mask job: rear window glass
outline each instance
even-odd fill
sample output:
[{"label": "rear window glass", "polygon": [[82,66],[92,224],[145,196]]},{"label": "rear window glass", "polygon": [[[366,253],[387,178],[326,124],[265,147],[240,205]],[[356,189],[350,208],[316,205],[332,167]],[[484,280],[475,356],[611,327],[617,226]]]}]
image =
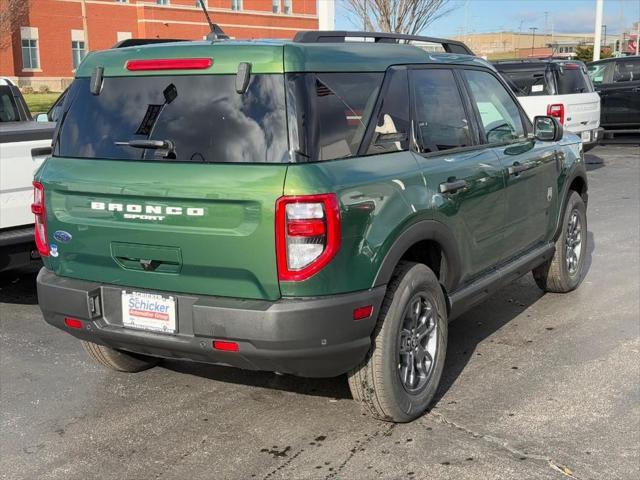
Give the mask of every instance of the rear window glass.
[{"label": "rear window glass", "polygon": [[88,78],[80,78],[75,81],[68,94],[71,100],[62,120],[54,154],[59,156],[106,159],[139,160],[167,160],[220,163],[233,162],[288,162],[288,150],[283,75],[252,75],[247,92],[239,95],[235,89],[235,75],[185,75],[178,76],[106,77],[100,95],[93,95],[90,91]]},{"label": "rear window glass", "polygon": [[19,121],[19,117],[16,105],[10,88],[0,86],[0,122],[10,122]]},{"label": "rear window glass", "polygon": [[617,60],[614,71],[613,82],[625,82],[636,81],[640,80],[640,60],[634,59],[630,60]]},{"label": "rear window glass", "polygon": [[556,73],[558,94],[562,95],[569,94],[584,93],[593,91],[592,87],[587,74],[586,67],[578,64],[565,64],[560,66]]},{"label": "rear window glass", "polygon": [[503,66],[497,65],[498,69],[517,96],[529,96],[552,95],[554,92],[553,78],[550,72],[543,67],[528,69],[516,68],[512,69],[507,66]]},{"label": "rear window glass", "polygon": [[355,156],[363,139],[367,125],[376,102],[383,77],[382,73],[319,73],[289,74],[288,80],[293,98],[290,104],[296,107],[291,111],[293,124],[298,142],[297,151],[312,161],[334,159]]}]

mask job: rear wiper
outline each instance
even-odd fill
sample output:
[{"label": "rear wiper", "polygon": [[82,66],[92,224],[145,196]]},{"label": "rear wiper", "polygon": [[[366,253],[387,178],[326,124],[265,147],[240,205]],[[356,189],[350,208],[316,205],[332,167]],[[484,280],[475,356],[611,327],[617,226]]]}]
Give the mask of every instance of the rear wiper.
[{"label": "rear wiper", "polygon": [[169,140],[153,140],[143,139],[137,140],[124,141],[117,141],[113,144],[120,146],[127,146],[135,148],[158,150],[157,155],[162,157],[175,159],[176,157],[175,146],[173,142]]}]

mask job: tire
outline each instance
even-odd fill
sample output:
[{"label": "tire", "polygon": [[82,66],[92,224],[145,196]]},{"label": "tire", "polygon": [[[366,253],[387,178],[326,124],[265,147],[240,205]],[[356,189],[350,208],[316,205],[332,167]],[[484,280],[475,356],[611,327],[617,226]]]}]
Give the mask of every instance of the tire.
[{"label": "tire", "polygon": [[[423,414],[435,395],[442,373],[446,352],[448,328],[446,302],[442,289],[435,274],[424,264],[409,262],[400,262],[388,286],[376,327],[373,334],[371,348],[362,363],[349,372],[348,379],[353,398],[360,403],[366,413],[380,420],[395,422],[409,422]],[[422,370],[414,370],[414,376],[406,375],[404,382],[401,377],[410,371],[406,366],[421,364]],[[418,304],[420,315],[413,315],[409,313]],[[423,340],[411,335],[412,331],[423,336]],[[432,360],[427,368],[428,356],[423,355],[426,350]],[[407,327],[411,322],[417,326],[413,331]],[[425,361],[416,361],[421,356]]]},{"label": "tire", "polygon": [[[549,260],[532,271],[536,283],[544,292],[566,293],[575,289],[582,279],[585,257],[588,246],[587,241],[587,226],[586,207],[582,198],[577,192],[572,191],[567,201],[562,221],[562,229],[559,237],[556,242],[554,256]],[[574,218],[578,221],[576,229],[575,225]],[[575,246],[569,248],[568,242]],[[576,240],[579,240],[579,244],[575,245]],[[573,260],[569,261],[570,256]]]},{"label": "tire", "polygon": [[117,371],[130,373],[139,372],[154,367],[159,363],[160,359],[131,353],[127,353],[105,346],[86,341],[82,341],[82,345],[88,356],[98,363]]}]

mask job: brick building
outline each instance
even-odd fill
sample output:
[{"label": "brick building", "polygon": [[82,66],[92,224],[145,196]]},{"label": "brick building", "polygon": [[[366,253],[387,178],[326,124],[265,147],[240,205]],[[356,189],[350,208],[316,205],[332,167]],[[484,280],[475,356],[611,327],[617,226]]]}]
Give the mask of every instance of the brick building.
[{"label": "brick building", "polygon": [[[5,25],[0,32],[0,76],[11,77],[21,85],[39,86],[46,85],[53,90],[59,90],[69,84],[76,66],[88,51],[111,48],[117,41],[129,38],[162,38],[201,39],[210,31],[197,0],[0,0],[0,8],[5,9]],[[240,39],[263,38],[292,38],[298,30],[318,29],[321,21],[320,16],[333,16],[328,4],[333,8],[333,0],[320,0],[322,15],[318,14],[318,0],[205,0],[210,17],[231,37]],[[323,28],[332,28],[324,18]],[[86,16],[86,27],[82,20]]]}]

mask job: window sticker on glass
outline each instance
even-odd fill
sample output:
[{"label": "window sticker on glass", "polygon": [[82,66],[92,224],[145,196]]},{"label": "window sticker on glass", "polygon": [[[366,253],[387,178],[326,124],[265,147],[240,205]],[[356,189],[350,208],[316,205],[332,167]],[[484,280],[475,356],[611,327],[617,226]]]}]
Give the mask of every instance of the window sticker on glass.
[{"label": "window sticker on glass", "polygon": [[531,90],[533,92],[540,92],[544,90],[544,85],[532,85]]}]

